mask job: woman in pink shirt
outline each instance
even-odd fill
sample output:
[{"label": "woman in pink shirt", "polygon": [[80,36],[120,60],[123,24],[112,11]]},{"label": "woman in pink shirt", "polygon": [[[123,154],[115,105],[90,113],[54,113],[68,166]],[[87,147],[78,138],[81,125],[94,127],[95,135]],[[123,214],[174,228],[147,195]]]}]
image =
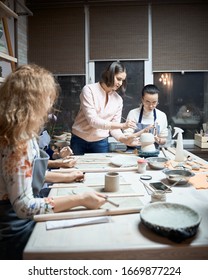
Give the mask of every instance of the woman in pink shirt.
[{"label": "woman in pink shirt", "polygon": [[126,68],[119,62],[112,62],[103,73],[99,82],[91,84],[85,85],[80,95],[80,108],[72,128],[71,147],[75,155],[79,155],[87,153],[101,153],[108,152],[108,137],[111,135],[117,140],[129,146],[133,146],[138,145],[138,140],[129,136],[124,135],[121,129],[132,128],[136,128],[135,122],[129,120],[125,123],[121,123],[122,110],[123,106],[123,100],[117,92],[118,88],[125,92],[126,82]]}]

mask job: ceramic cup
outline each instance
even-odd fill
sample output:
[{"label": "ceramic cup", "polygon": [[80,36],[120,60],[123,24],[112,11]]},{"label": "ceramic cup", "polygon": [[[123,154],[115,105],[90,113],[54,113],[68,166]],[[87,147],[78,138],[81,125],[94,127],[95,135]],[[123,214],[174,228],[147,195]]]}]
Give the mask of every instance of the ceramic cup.
[{"label": "ceramic cup", "polygon": [[105,182],[104,191],[107,192],[115,192],[119,190],[119,177],[120,177],[119,173],[115,172],[108,172],[105,176]]}]

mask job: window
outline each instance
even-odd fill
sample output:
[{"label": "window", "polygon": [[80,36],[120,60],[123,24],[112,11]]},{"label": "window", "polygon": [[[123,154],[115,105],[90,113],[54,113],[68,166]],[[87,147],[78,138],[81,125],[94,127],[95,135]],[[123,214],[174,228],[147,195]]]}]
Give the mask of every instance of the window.
[{"label": "window", "polygon": [[184,130],[184,139],[193,139],[196,131],[200,131],[202,127],[202,123],[207,122],[208,120],[208,73],[204,72],[183,72],[179,73],[154,73],[154,83],[160,90],[159,102],[158,109],[164,111],[167,115],[169,124],[173,127],[179,127]]},{"label": "window", "polygon": [[55,110],[55,114],[57,117],[57,121],[54,122],[53,120],[48,123],[47,128],[50,134],[55,134],[59,135],[65,131],[70,132],[71,130],[72,125],[76,116],[78,112],[80,103],[79,98],[82,89],[85,84],[85,76],[83,75],[76,76],[64,75],[58,75],[60,76],[56,76],[56,78],[61,88],[61,92],[59,96],[58,101],[55,107],[56,111]]}]

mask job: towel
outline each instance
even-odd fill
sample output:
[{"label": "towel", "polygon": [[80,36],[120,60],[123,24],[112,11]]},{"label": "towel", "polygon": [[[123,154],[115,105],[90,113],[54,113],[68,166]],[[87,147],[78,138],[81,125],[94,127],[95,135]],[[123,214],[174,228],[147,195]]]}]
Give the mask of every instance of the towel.
[{"label": "towel", "polygon": [[60,220],[46,221],[46,228],[47,230],[65,228],[72,227],[76,226],[93,224],[102,223],[107,223],[111,221],[111,218],[107,216],[102,216],[100,217],[95,217],[83,218],[64,220]]},{"label": "towel", "polygon": [[[198,163],[190,161],[186,162],[182,162],[180,163],[173,160],[168,160],[170,161],[166,162],[165,167],[172,170],[173,169],[180,169],[178,168],[183,167],[195,173],[208,172],[208,164],[202,163]],[[199,168],[196,168],[197,167]]]},{"label": "towel", "polygon": [[208,174],[203,173],[199,173],[189,179],[189,183],[193,185],[196,189],[207,189],[208,187]]}]

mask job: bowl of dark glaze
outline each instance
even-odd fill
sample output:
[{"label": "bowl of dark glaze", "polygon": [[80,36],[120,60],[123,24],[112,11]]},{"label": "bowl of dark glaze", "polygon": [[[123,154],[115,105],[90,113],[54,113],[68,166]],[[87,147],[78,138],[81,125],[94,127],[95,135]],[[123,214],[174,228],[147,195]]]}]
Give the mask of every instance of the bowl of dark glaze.
[{"label": "bowl of dark glaze", "polygon": [[165,237],[166,237],[175,242],[181,242],[186,239],[192,237],[196,234],[201,221],[200,215],[193,209],[187,206],[180,204],[176,203],[160,202],[155,203],[144,206],[140,213],[141,222],[148,228],[154,232]]}]

